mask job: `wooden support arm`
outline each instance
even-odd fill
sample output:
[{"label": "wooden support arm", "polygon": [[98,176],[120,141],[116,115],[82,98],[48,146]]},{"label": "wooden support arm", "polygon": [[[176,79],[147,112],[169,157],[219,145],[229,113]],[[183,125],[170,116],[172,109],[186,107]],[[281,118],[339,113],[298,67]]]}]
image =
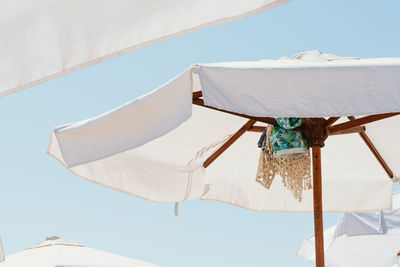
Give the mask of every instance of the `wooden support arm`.
[{"label": "wooden support arm", "polygon": [[203,167],[206,168],[215,160],[225,151],[238,139],[256,123],[256,120],[250,120],[244,125],[235,133],[219,148],[212,154],[207,158],[203,164]]},{"label": "wooden support arm", "polygon": [[192,93],[192,98],[193,100],[198,98],[202,97],[202,91],[197,91]]},{"label": "wooden support arm", "polygon": [[338,130],[331,132],[328,129],[328,135],[338,135],[345,134],[358,133],[365,132],[365,126],[357,126],[343,130]]},{"label": "wooden support arm", "polygon": [[260,132],[262,133],[266,128],[267,127],[261,126],[253,126],[249,128],[248,131],[251,132]]},{"label": "wooden support arm", "polygon": [[[373,154],[385,171],[390,178],[393,178],[394,176],[392,171],[389,167],[388,165],[380,154],[379,152],[368,136],[365,132],[360,132],[359,134],[360,136]],[[351,121],[353,121],[357,120],[355,117],[351,116],[347,118]]]},{"label": "wooden support arm", "polygon": [[193,101],[191,102],[196,105],[211,109],[237,116],[249,119],[274,125],[277,125],[277,123],[275,119],[270,117],[258,117],[246,115],[228,111],[226,110],[220,109],[206,105],[204,104],[204,100],[199,98],[191,100]]},{"label": "wooden support arm", "polygon": [[350,121],[331,126],[327,128],[329,132],[333,132],[337,131],[344,130],[358,126],[361,126],[365,124],[380,120],[394,116],[399,115],[400,115],[400,113],[388,113],[386,114],[372,115],[359,118],[355,119],[353,116],[354,119]]},{"label": "wooden support arm", "polygon": [[[365,126],[357,126],[344,130],[340,130],[332,132],[329,132],[328,130],[328,135],[338,135],[356,133],[365,132]],[[266,127],[262,126],[253,126],[247,130],[250,132],[262,132],[264,131]],[[295,130],[302,132],[305,129],[297,128]]]},{"label": "wooden support arm", "polygon": [[338,120],[341,118],[339,117],[330,117],[330,118],[326,120],[324,127],[326,129],[328,128]]}]

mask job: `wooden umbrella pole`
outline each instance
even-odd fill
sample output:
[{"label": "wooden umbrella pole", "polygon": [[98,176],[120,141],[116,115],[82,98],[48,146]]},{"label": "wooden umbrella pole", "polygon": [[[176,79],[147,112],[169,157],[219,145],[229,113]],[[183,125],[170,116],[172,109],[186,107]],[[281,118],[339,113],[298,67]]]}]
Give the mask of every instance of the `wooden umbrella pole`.
[{"label": "wooden umbrella pole", "polygon": [[324,258],[324,247],[323,224],[323,213],[322,190],[322,180],[321,157],[321,147],[324,147],[324,142],[328,136],[326,127],[327,123],[331,123],[333,120],[329,122],[322,118],[309,118],[310,126],[307,128],[311,131],[307,132],[306,130],[303,134],[307,140],[309,145],[312,149],[312,157],[313,179],[313,196],[314,218],[315,242],[315,249],[316,267],[325,267]]},{"label": "wooden umbrella pole", "polygon": [[321,163],[321,146],[313,146],[312,149],[313,184],[313,192],[314,214],[315,243],[316,267],[325,267],[324,260],[324,247],[323,224],[323,219],[322,196],[322,186]]}]

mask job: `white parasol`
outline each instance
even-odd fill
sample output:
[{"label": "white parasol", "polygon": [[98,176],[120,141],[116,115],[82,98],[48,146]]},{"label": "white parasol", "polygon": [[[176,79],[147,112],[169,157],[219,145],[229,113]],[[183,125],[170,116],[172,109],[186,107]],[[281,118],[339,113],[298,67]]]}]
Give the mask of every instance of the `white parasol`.
[{"label": "white parasol", "polygon": [[37,245],[6,257],[4,261],[0,263],[0,267],[156,267],[159,266],[138,260],[113,254],[106,252],[86,247],[56,236],[52,236]]},{"label": "white parasol", "polygon": [[[400,173],[398,158],[400,129],[400,119],[394,116],[400,112],[400,59],[369,59],[345,58],[314,51],[288,59],[194,65],[174,79],[155,90],[120,107],[95,118],[58,127],[53,130],[48,152],[75,174],[90,181],[149,200],[159,202],[180,202],[196,198],[220,201],[257,211],[314,212],[318,237],[322,239],[322,198],[325,211],[350,212],[390,209],[393,184]],[[265,127],[265,123],[275,124],[274,117],[290,117],[302,117],[307,125],[302,130],[309,138],[309,143],[313,150],[314,190],[305,191],[301,202],[297,201],[277,178],[268,191],[255,181],[259,151],[256,146],[260,133]],[[323,184],[321,185],[321,163],[320,148],[325,145],[322,162]]]}]

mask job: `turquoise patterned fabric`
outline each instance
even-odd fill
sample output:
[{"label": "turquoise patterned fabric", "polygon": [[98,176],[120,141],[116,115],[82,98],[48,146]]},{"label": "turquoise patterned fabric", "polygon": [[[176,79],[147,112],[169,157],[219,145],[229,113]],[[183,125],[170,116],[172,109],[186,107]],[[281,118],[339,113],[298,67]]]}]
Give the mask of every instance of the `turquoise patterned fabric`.
[{"label": "turquoise patterned fabric", "polygon": [[293,129],[300,126],[304,123],[301,118],[297,118],[281,117],[277,117],[276,120],[278,124],[281,128],[286,129],[288,130]]},{"label": "turquoise patterned fabric", "polygon": [[273,155],[276,157],[298,157],[303,156],[308,154],[308,146],[307,142],[303,137],[302,133],[294,130],[293,129],[303,124],[302,118],[290,118],[282,117],[280,118],[275,118],[279,126],[275,126],[269,140],[271,142],[273,150]]}]

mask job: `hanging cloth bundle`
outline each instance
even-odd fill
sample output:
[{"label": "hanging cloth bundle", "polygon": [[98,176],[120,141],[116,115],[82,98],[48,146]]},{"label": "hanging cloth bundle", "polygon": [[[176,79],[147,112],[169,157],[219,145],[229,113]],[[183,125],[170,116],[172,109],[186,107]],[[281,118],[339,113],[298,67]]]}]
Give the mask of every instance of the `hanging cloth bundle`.
[{"label": "hanging cloth bundle", "polygon": [[277,118],[276,120],[279,126],[269,125],[264,131],[258,143],[258,145],[261,149],[256,179],[257,182],[269,189],[276,175],[281,176],[283,184],[291,191],[293,195],[298,201],[302,201],[302,194],[303,190],[311,189],[312,187],[310,168],[310,156],[308,146],[306,141],[303,137],[301,132],[292,129],[302,125],[303,121],[299,118]]}]

